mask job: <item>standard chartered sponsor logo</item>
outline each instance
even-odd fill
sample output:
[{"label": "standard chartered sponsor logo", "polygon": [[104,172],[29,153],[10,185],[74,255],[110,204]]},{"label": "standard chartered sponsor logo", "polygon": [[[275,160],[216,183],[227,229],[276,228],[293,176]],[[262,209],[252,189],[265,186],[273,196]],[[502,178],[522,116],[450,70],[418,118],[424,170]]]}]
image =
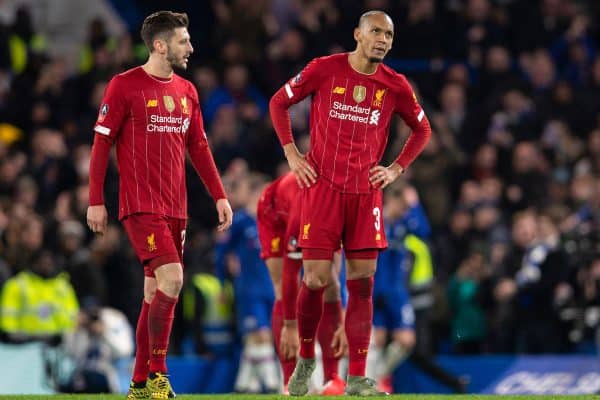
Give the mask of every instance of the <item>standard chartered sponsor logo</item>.
[{"label": "standard chartered sponsor logo", "polygon": [[358,105],[350,105],[335,101],[332,106],[329,113],[329,117],[347,121],[367,124],[378,125],[380,115],[380,111],[375,109],[372,112],[370,107],[362,107]]},{"label": "standard chartered sponsor logo", "polygon": [[153,114],[150,117],[150,121],[147,125],[146,132],[169,133],[185,133],[189,127],[190,122],[188,118],[168,116],[164,116]]}]

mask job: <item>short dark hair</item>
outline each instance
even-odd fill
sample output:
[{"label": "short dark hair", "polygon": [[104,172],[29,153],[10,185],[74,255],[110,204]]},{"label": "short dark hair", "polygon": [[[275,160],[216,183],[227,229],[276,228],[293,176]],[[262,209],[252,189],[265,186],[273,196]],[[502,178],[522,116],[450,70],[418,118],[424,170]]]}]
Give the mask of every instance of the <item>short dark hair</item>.
[{"label": "short dark hair", "polygon": [[361,15],[359,19],[358,26],[359,28],[362,27],[365,22],[366,24],[367,19],[373,15],[382,14],[387,17],[390,21],[392,21],[391,17],[385,12],[380,10],[372,10],[366,12]]},{"label": "short dark hair", "polygon": [[153,43],[157,36],[163,35],[163,39],[168,40],[173,34],[173,29],[182,27],[187,28],[189,21],[188,17],[186,13],[178,13],[170,11],[158,11],[146,17],[141,28],[141,37],[151,53],[154,50]]}]

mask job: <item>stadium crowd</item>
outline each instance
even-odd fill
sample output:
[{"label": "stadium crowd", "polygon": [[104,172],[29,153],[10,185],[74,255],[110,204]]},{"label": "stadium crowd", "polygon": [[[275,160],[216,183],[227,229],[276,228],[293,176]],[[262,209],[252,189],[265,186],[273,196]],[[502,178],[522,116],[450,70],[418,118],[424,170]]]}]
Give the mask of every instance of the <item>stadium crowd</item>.
[{"label": "stadium crowd", "polygon": [[[350,33],[364,9],[383,9],[395,22],[395,42],[386,62],[409,78],[434,127],[430,143],[404,176],[401,192],[415,187],[432,229],[428,242],[433,262],[433,276],[426,290],[434,300],[416,315],[427,322],[417,330],[417,343],[428,353],[528,353],[585,351],[600,323],[600,104],[599,5],[595,1],[557,0],[369,0],[352,2],[329,0],[213,0],[190,6],[190,32],[195,49],[188,70],[180,73],[196,83],[213,155],[232,195],[231,204],[241,209],[247,205],[231,188],[260,174],[275,178],[288,169],[268,115],[268,99],[285,81],[296,74],[311,58],[354,48]],[[139,26],[131,24],[130,32],[116,38],[108,34],[102,19],[91,20],[78,65],[50,56],[26,6],[0,28],[0,281],[4,288],[0,303],[0,327],[7,342],[55,336],[75,325],[73,306],[86,310],[100,305],[119,309],[134,326],[142,293],[143,272],[118,222],[112,219],[107,233],[96,237],[84,227],[88,196],[88,171],[94,123],[108,78],[142,62],[146,56],[139,42]],[[189,296],[182,300],[172,342],[175,351],[211,352],[202,331],[205,303],[193,277],[214,272],[215,215],[211,200],[198,179],[189,179],[189,222],[185,254],[185,270]],[[48,287],[53,323],[41,326],[30,320],[32,330],[15,330],[15,280],[25,272],[35,284]],[[305,150],[309,144],[307,101],[292,108],[293,133]],[[106,197],[110,216],[116,216],[118,177],[114,161],[107,176]],[[409,131],[399,119],[391,129],[387,155],[397,154]],[[154,2],[129,2],[144,11],[154,10]],[[186,10],[187,1],[173,2],[173,9]],[[73,289],[77,302],[61,294]],[[218,297],[230,306],[233,302],[225,296]]]}]

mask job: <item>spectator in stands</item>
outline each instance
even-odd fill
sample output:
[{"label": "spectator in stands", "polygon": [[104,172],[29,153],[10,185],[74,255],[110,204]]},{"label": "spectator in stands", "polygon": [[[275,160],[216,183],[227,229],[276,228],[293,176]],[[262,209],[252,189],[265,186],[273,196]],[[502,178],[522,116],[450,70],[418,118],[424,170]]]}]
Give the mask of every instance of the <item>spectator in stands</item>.
[{"label": "spectator in stands", "polygon": [[501,45],[494,45],[487,50],[479,79],[477,98],[484,102],[488,108],[495,102],[502,92],[511,87],[518,87],[523,84],[520,78],[517,70],[508,48]]},{"label": "spectator in stands", "polygon": [[[414,168],[407,172],[416,188],[422,195],[422,202],[434,229],[440,230],[447,222],[447,218],[452,206],[452,186],[453,173],[463,160],[463,154],[458,148],[452,134],[447,131],[446,126],[438,127],[438,135],[433,135],[420,156],[414,162]],[[432,121],[438,121],[435,114]]]},{"label": "spectator in stands", "polygon": [[64,220],[58,227],[58,236],[59,244],[58,253],[60,262],[64,269],[68,274],[75,290],[78,300],[80,304],[92,303],[97,304],[105,304],[106,298],[106,285],[102,271],[99,265],[95,263],[88,248],[82,246],[85,238],[85,230],[83,225],[77,220]]},{"label": "spectator in stands", "polygon": [[247,123],[255,122],[265,114],[267,109],[267,98],[251,83],[248,69],[245,65],[239,64],[235,64],[226,68],[224,74],[224,85],[214,90],[210,96],[206,101],[204,111],[205,119],[210,126],[218,110],[224,105],[234,106],[237,113],[238,118]]},{"label": "spectator in stands", "polygon": [[549,353],[561,351],[560,335],[548,335],[548,332],[558,332],[558,317],[554,307],[556,289],[561,283],[566,281],[568,273],[566,256],[550,239],[548,235],[542,241],[538,217],[533,211],[522,211],[514,214],[512,231],[513,247],[508,253],[501,274],[501,279],[495,289],[499,294],[502,286],[511,286],[512,291],[508,290],[499,299],[509,299],[512,304],[513,321],[506,320],[505,329],[514,329],[515,334],[514,338],[515,342],[512,350],[524,353]]},{"label": "spectator in stands", "polygon": [[133,330],[123,313],[115,309],[106,307],[100,307],[92,301],[84,306],[78,316],[77,327],[73,332],[66,333],[63,348],[74,364],[74,369],[67,383],[59,388],[61,392],[72,393],[117,393],[121,392],[117,367],[117,362],[132,356],[134,348]]},{"label": "spectator in stands", "polygon": [[276,91],[289,76],[296,74],[302,70],[307,51],[306,46],[306,42],[299,29],[290,29],[282,33],[281,37],[271,43],[267,50],[265,64],[263,73],[269,93]]},{"label": "spectator in stands", "polygon": [[447,293],[451,314],[451,338],[453,345],[453,352],[460,354],[480,354],[484,352],[487,333],[487,324],[485,312],[479,301],[480,282],[491,272],[486,262],[486,255],[483,247],[474,247],[460,264],[448,284]]},{"label": "spectator in stands", "polygon": [[536,142],[521,142],[516,145],[512,154],[512,163],[506,189],[506,193],[509,210],[512,212],[534,206],[540,207],[546,205],[548,199],[546,195],[548,179],[547,162],[543,155],[540,153],[539,148]]}]

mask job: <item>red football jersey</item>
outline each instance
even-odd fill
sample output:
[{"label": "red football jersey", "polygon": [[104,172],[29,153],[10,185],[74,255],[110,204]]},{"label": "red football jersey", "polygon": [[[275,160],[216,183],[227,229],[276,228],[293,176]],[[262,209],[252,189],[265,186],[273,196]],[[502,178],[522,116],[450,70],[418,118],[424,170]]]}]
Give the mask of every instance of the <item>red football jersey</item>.
[{"label": "red football jersey", "polygon": [[271,228],[279,227],[285,231],[285,227],[288,223],[291,209],[294,207],[299,207],[300,196],[301,190],[297,183],[296,179],[293,173],[289,172],[270,183],[263,191],[260,202],[264,205],[263,211],[266,213],[259,219],[259,223],[262,221],[271,225]]},{"label": "red football jersey", "polygon": [[[404,76],[381,64],[373,74],[363,74],[353,69],[348,60],[349,52],[313,59],[297,76],[293,78],[274,96],[271,104],[282,104],[286,108],[312,94],[310,122],[311,147],[306,158],[316,170],[320,178],[325,180],[336,190],[349,193],[368,193],[374,189],[369,182],[369,170],[380,162],[387,143],[390,123],[394,112],[400,115],[413,132],[397,161],[405,169],[423,149],[431,133],[429,123],[410,85]],[[282,145],[292,142],[291,133],[279,112],[272,113],[272,118]]]},{"label": "red football jersey", "polygon": [[[199,105],[197,91],[191,83],[175,74],[168,80],[156,78],[147,73],[139,66],[114,77],[107,87],[94,130],[98,135],[103,135],[116,143],[116,150],[120,179],[119,202],[119,218],[138,212],[160,214],[177,218],[187,218],[187,197],[185,177],[185,151],[188,147],[192,155],[193,149],[203,149],[208,147]],[[212,159],[201,161],[214,164]],[[219,179],[216,191],[221,187]]]},{"label": "red football jersey", "polygon": [[287,223],[290,211],[292,207],[298,207],[299,197],[301,190],[293,173],[289,172],[272,183],[272,185],[276,185],[274,196],[274,210],[283,221]]}]

